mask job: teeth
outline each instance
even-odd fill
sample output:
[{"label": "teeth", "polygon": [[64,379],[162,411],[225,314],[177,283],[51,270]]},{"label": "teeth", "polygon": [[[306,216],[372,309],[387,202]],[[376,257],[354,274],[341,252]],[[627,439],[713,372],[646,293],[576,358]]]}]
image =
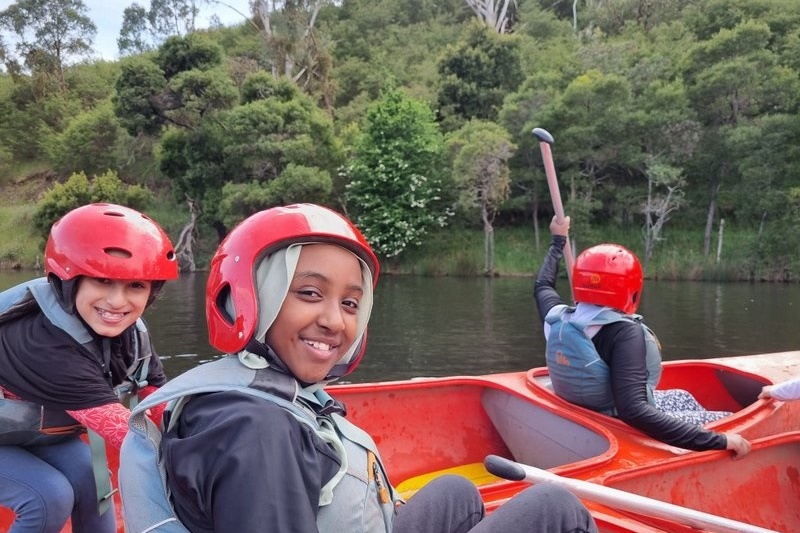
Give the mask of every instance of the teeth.
[{"label": "teeth", "polygon": [[99,314],[104,317],[106,318],[115,319],[119,319],[125,316],[125,313],[114,313],[107,310],[101,309],[97,309]]},{"label": "teeth", "polygon": [[332,349],[332,346],[328,344],[314,341],[306,341],[306,343],[314,348],[319,350],[328,351]]}]

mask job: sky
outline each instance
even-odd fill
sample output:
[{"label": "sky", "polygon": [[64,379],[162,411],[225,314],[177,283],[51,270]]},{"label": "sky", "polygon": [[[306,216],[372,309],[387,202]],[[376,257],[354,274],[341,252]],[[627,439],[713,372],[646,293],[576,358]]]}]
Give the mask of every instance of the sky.
[{"label": "sky", "polygon": [[[118,51],[116,41],[118,37],[124,9],[134,3],[149,9],[149,0],[82,0],[88,10],[88,15],[97,27],[93,46],[96,52],[96,57],[108,60],[118,60]],[[216,14],[224,26],[235,25],[245,20],[236,10],[245,14],[249,13],[249,0],[222,0],[221,3],[213,3],[209,6],[202,6],[197,28],[205,28],[209,26],[211,16]],[[7,9],[14,2],[10,0],[0,0],[0,11]]]}]

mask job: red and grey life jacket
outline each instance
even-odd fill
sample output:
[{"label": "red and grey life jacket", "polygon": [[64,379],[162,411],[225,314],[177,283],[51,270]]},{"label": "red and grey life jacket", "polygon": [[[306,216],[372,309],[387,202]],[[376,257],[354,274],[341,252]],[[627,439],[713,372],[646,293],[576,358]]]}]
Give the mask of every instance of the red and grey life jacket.
[{"label": "red and grey life jacket", "polygon": [[194,395],[211,392],[236,391],[265,399],[287,410],[300,423],[308,426],[341,457],[342,470],[321,489],[317,523],[320,532],[341,531],[349,533],[391,533],[393,516],[398,498],[391,486],[374,442],[368,434],[331,409],[335,401],[321,388],[312,390],[301,388],[296,380],[270,367],[256,370],[245,367],[236,356],[227,356],[221,359],[195,367],[165,385],[142,401],[132,412],[129,431],[121,448],[119,477],[126,531],[133,533],[190,533],[176,515],[170,502],[164,468],[160,464],[160,444],[164,428],[159,428],[145,415],[148,409],[165,402],[169,402],[163,418],[173,425],[180,415],[182,407]]},{"label": "red and grey life jacket", "polygon": [[[42,277],[18,285],[0,293],[0,324],[39,309],[51,323],[68,334],[74,341],[88,350],[108,369],[110,362],[110,349],[99,346],[83,322],[76,316],[65,311],[59,303],[47,279]],[[39,445],[56,443],[66,437],[85,432],[85,428],[63,410],[53,409],[34,403],[16,399],[0,398],[0,445]],[[153,355],[148,331],[144,322],[140,318],[135,325],[137,334],[133,336],[134,361],[127,371],[127,378],[114,389],[121,401],[136,398],[135,393],[146,385],[150,359]]]}]

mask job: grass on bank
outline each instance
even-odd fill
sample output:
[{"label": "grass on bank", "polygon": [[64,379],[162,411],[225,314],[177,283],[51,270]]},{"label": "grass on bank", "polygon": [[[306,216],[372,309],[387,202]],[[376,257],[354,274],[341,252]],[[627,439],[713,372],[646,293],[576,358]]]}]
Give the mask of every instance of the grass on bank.
[{"label": "grass on bank", "polygon": [[[755,236],[750,232],[733,228],[725,232],[719,262],[716,261],[717,247],[717,236],[714,237],[708,259],[703,258],[703,231],[671,230],[664,242],[660,243],[645,270],[647,279],[713,281],[798,281],[795,273],[800,266],[766,267],[755,263],[752,258],[752,244]],[[410,251],[397,260],[384,261],[384,271],[401,274],[471,276],[484,275],[484,238],[481,230],[447,229],[430,235],[428,240],[417,249]],[[538,245],[533,227],[499,228],[495,230],[495,274],[499,276],[534,276],[540,266],[550,242],[549,229],[543,225],[540,229]],[[573,241],[576,256],[585,248],[603,242],[618,243],[629,248],[643,260],[644,248],[642,234],[639,228],[628,229],[612,227],[596,231],[603,238],[589,242]]]},{"label": "grass on bank", "polygon": [[[703,240],[702,231],[671,228],[657,248],[654,257],[646,267],[645,275],[648,279],[724,281],[799,281],[800,257],[791,264],[765,266],[753,260],[754,233],[730,226],[725,232],[720,261],[716,262],[717,236],[712,240],[710,257],[705,261],[702,254]],[[431,234],[420,247],[406,252],[398,259],[382,259],[383,270],[387,273],[433,276],[484,276],[484,238],[481,229],[460,229],[448,228]],[[36,207],[32,204],[15,204],[0,205],[0,268],[40,269],[44,240],[34,232],[31,220]],[[548,226],[541,224],[538,245],[534,227],[496,228],[495,233],[495,276],[534,276],[539,267],[550,241]],[[594,234],[603,236],[591,242],[573,241],[576,254],[587,247],[602,242],[614,242],[627,246],[643,260],[643,239],[639,228],[614,227],[594,228]],[[181,229],[188,219],[188,207],[161,201],[152,206],[147,212],[163,226],[175,243]],[[200,241],[195,245],[196,263],[199,269],[206,268],[217,242],[217,236],[209,228],[201,228]]]}]

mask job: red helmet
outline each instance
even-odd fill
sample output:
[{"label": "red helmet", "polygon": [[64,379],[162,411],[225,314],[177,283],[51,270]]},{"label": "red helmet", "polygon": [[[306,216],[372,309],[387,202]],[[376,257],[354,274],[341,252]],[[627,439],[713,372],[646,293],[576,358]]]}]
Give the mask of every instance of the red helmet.
[{"label": "red helmet", "polygon": [[611,307],[627,314],[634,313],[638,307],[643,281],[642,267],[638,259],[630,250],[615,244],[600,244],[583,251],[575,261],[572,279],[575,300],[579,302]]},{"label": "red helmet", "polygon": [[[255,282],[255,271],[261,260],[275,251],[297,243],[331,243],[345,247],[362,259],[371,270],[374,288],[378,278],[379,266],[377,258],[362,234],[350,221],[338,213],[327,208],[312,204],[296,204],[264,210],[250,216],[234,228],[221,243],[211,261],[206,293],[206,314],[210,344],[225,353],[236,353],[243,349],[255,333],[259,320],[258,297]],[[354,368],[366,348],[362,342],[361,352],[355,357],[350,369]],[[233,305],[234,317],[224,307],[228,298]]]},{"label": "red helmet", "polygon": [[168,236],[158,224],[144,214],[124,206],[106,203],[97,203],[76,208],[65,215],[52,226],[45,250],[45,271],[48,277],[56,276],[64,282],[83,275],[96,278],[162,281],[178,278],[178,267],[174,248]]}]

